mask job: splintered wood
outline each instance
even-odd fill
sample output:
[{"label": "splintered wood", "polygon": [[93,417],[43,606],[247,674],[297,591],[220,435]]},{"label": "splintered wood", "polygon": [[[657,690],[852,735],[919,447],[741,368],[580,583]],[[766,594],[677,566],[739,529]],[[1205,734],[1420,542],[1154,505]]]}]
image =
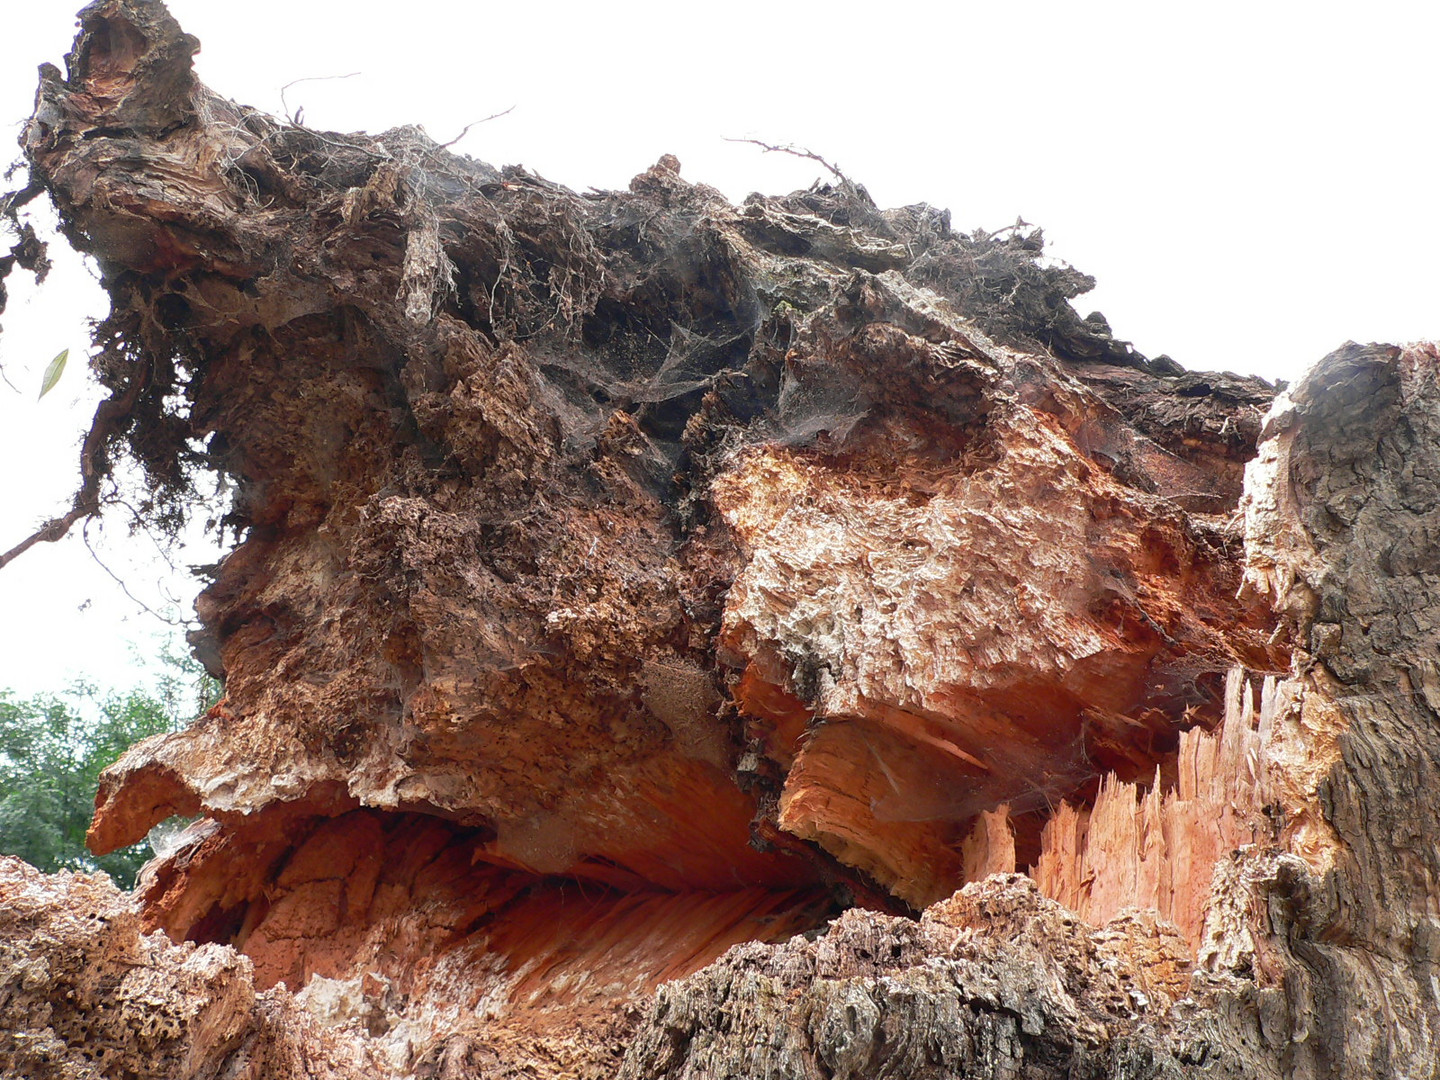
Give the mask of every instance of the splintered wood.
[{"label": "splintered wood", "polygon": [[1272,839],[1264,808],[1270,801],[1263,762],[1281,696],[1273,677],[1264,679],[1257,711],[1252,684],[1237,668],[1228,674],[1224,719],[1212,733],[1196,728],[1181,734],[1175,786],[1165,788],[1159,769],[1148,789],[1107,776],[1091,810],[1064,803],[1042,833],[1042,853],[1033,873],[1042,892],[1095,924],[1102,924],[1127,908],[1151,908],[1177,925],[1194,948],[1200,945],[1215,864],[1230,851]]},{"label": "splintered wood", "polygon": [[982,812],[961,844],[961,854],[966,882],[975,881],[994,874],[1014,873],[1017,866],[1014,831],[1010,821],[1010,806],[1003,803],[993,811]]}]

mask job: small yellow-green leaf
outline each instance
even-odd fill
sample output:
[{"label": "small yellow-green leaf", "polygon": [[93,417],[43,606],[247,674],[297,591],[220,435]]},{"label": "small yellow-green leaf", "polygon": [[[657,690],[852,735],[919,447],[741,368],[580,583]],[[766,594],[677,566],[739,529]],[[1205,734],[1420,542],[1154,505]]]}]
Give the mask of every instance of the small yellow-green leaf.
[{"label": "small yellow-green leaf", "polygon": [[45,370],[38,399],[43,398],[57,384],[63,373],[68,357],[68,348],[59,353],[50,363]]}]

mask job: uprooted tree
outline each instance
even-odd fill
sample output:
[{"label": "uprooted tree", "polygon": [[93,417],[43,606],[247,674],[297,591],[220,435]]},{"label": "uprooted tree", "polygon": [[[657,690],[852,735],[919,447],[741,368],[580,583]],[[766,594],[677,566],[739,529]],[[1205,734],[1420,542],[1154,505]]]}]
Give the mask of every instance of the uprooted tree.
[{"label": "uprooted tree", "polygon": [[[139,743],[105,774],[89,841],[98,853],[132,843],[174,813],[201,817],[125,898],[102,881],[0,866],[0,1067],[29,1076],[1063,1077],[1431,1076],[1440,1017],[1440,690],[1434,533],[1440,504],[1440,355],[1433,347],[1345,346],[1277,401],[1265,382],[1146,360],[1069,305],[1091,282],[1042,258],[1038,231],[961,235],[931,206],[882,211],[850,180],[734,207],[664,158],[623,191],[579,195],[528,173],[459,158],[408,127],[373,136],[320,133],[229,103],[194,80],[189,39],[156,0],[101,0],[88,8],[65,74],[47,67],[24,142],[34,182],[2,207],[20,230],[26,201],[47,193],[71,243],[98,260],[113,308],[98,332],[95,374],[110,392],[85,443],[75,510],[31,539],[50,539],[100,506],[116,460],[139,463],[157,524],[181,521],[198,474],[232,478],[238,543],[201,596],[197,654],[226,681],[226,698],[193,728]],[[41,265],[25,233],[12,262]]]}]

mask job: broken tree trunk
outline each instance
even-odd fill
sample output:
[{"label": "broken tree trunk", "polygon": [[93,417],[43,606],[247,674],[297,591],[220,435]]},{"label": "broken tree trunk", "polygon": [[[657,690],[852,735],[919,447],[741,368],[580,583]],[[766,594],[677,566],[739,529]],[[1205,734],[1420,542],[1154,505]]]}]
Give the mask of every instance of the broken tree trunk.
[{"label": "broken tree trunk", "polygon": [[[87,444],[87,479],[125,452],[145,470],[157,520],[176,521],[198,470],[231,477],[238,544],[202,595],[197,651],[226,682],[226,699],[189,730],[140,743],[104,776],[90,841],[109,851],[176,813],[200,818],[125,901],[98,883],[4,866],[0,1065],[22,1075],[169,1076],[1094,1076],[1418,1076],[1433,1071],[1440,743],[1429,536],[1438,501],[1436,350],[1346,347],[1277,401],[1261,380],[1190,372],[1139,356],[1068,304],[1090,281],[1042,259],[1039,233],[961,236],[930,206],[881,211],[850,181],[735,207],[663,158],[623,191],[578,195],[531,174],[455,157],[413,128],[369,136],[315,132],[225,101],[194,80],[189,39],[156,0],[101,0],[87,8],[66,75],[47,68],[23,145],[73,244],[97,258],[112,302],[95,369],[116,403]],[[102,949],[82,933],[87,912],[113,928]],[[98,1023],[113,1008],[140,1026]]]}]

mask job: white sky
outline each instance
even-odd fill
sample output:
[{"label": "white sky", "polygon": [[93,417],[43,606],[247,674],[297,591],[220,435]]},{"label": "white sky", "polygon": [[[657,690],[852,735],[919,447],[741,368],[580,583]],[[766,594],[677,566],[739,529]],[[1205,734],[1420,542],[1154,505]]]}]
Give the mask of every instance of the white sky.
[{"label": "white sky", "polygon": [[[661,4],[559,0],[461,5],[448,0],[333,4],[299,0],[172,0],[171,11],[201,42],[200,77],[224,95],[279,113],[281,86],[297,78],[361,73],[343,81],[301,83],[286,93],[311,127],[373,130],[415,121],[444,142],[473,120],[515,105],[514,113],[476,128],[455,148],[496,164],[519,163],[572,187],[620,187],[667,151],[680,157],[686,177],[715,185],[732,198],[805,186],[818,175],[814,165],[724,141],[726,136],[805,144],[835,162],[886,206],[923,201],[952,209],[956,228],[998,228],[1020,215],[1045,227],[1053,253],[1097,277],[1101,286],[1077,307],[1104,310],[1119,336],[1186,364],[1287,378],[1346,339],[1401,341],[1440,336],[1440,198],[1436,198],[1439,5],[1426,1],[1351,3],[965,2]],[[103,301],[81,265],[55,245],[58,269],[36,298],[17,271],[0,339],[0,363],[19,393],[0,383],[0,551],[66,506],[76,480],[76,448],[97,396],[84,382],[85,320]],[[0,574],[0,684],[31,693],[77,675],[125,686],[139,675],[128,643],[150,653],[158,624],[126,598],[75,538],[34,549]],[[37,63],[61,60],[73,36],[73,0],[37,0],[5,13],[0,48],[0,146],[10,146],[31,106]],[[187,613],[194,588],[155,559],[153,545],[117,520],[91,530],[98,553],[148,606],[163,607],[168,591]],[[45,402],[34,401],[44,364],[68,345],[72,369]],[[211,551],[179,552],[178,564],[212,561]]]}]

